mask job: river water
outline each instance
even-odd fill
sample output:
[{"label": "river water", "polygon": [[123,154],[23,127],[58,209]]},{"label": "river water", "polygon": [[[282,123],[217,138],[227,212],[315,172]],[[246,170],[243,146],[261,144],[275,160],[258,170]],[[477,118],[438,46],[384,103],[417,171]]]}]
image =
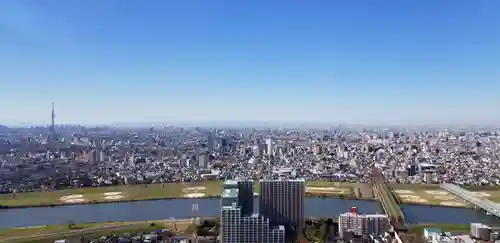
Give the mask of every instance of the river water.
[{"label": "river water", "polygon": [[[97,204],[68,205],[68,206],[13,209],[0,210],[0,228],[21,227],[54,224],[64,224],[70,221],[77,223],[116,221],[128,221],[155,220],[175,218],[208,217],[218,216],[220,212],[220,199],[175,199],[173,200],[163,200]],[[472,222],[479,222],[496,225],[500,224],[500,219],[469,208],[457,208],[420,205],[402,205],[402,210],[408,223],[412,224],[433,223],[466,224]],[[355,206],[360,213],[373,213],[382,212],[379,203],[375,201],[350,200],[335,198],[322,198],[310,197],[305,199],[305,217],[335,217]],[[193,204],[198,204],[198,211],[193,211]]]}]

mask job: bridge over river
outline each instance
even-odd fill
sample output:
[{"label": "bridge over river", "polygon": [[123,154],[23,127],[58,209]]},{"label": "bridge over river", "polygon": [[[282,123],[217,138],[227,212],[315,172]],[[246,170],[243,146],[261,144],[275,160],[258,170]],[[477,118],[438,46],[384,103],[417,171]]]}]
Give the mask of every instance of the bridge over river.
[{"label": "bridge over river", "polygon": [[462,188],[459,186],[452,184],[441,184],[441,188],[447,191],[457,197],[463,200],[467,203],[471,204],[478,208],[481,208],[489,214],[493,215],[500,218],[500,205],[496,203],[486,199],[477,197],[474,193]]}]

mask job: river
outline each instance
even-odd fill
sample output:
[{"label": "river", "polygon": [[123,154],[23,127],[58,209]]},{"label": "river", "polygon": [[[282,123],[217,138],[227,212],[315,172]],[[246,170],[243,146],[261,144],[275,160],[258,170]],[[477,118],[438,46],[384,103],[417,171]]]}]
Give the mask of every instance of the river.
[{"label": "river", "polygon": [[[172,218],[211,217],[219,215],[220,211],[220,199],[175,199],[173,200],[163,200],[97,204],[87,204],[50,207],[25,208],[0,210],[0,228],[21,227],[55,224],[64,224],[70,221],[77,223],[120,221],[158,220]],[[472,222],[479,222],[496,225],[500,224],[500,219],[469,208],[456,208],[436,206],[416,205],[402,205],[402,210],[408,223],[414,224],[431,223],[466,224]],[[360,213],[376,213],[382,211],[377,201],[351,200],[335,198],[324,198],[308,197],[305,201],[305,216],[310,217],[335,217],[355,206]],[[193,211],[193,204],[198,204],[198,211]]]}]

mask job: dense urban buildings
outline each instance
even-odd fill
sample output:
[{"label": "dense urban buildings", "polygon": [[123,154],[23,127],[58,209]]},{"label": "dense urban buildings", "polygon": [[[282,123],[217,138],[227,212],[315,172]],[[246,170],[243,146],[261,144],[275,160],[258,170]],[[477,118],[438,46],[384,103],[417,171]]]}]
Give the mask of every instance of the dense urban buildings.
[{"label": "dense urban buildings", "polygon": [[292,179],[288,180],[280,179],[275,180],[260,180],[259,212],[260,214],[270,219],[271,223],[278,225],[284,225],[288,237],[291,238],[298,236],[299,231],[303,229],[304,219],[304,208],[305,186],[305,181],[302,179]]},{"label": "dense urban buildings", "polygon": [[[252,180],[284,178],[288,179],[301,178],[308,180],[319,180],[366,183],[370,180],[370,168],[376,165],[382,169],[387,180],[394,183],[451,183],[461,185],[500,185],[499,153],[500,131],[494,127],[435,128],[427,127],[402,127],[390,128],[362,126],[336,126],[321,128],[282,128],[276,129],[253,127],[207,127],[179,127],[164,125],[140,128],[103,126],[96,127],[50,124],[48,126],[11,128],[0,125],[0,192],[51,190],[68,188],[112,185],[230,179],[235,178],[246,178]],[[48,118],[53,116],[48,109]]]},{"label": "dense urban buildings", "polygon": [[[244,208],[249,206],[246,201],[247,197],[239,194],[247,194],[251,193],[252,197],[251,199],[253,202],[253,187],[248,187],[248,185],[254,185],[248,181],[242,181],[242,183],[238,183],[237,181],[226,181],[224,185],[224,190],[221,196],[221,211],[220,220],[221,224],[220,233],[221,243],[253,243],[257,242],[264,243],[285,243],[285,228],[281,225],[274,227],[268,218],[256,213],[253,213],[245,215],[243,211]],[[243,190],[238,189],[239,185]]]}]

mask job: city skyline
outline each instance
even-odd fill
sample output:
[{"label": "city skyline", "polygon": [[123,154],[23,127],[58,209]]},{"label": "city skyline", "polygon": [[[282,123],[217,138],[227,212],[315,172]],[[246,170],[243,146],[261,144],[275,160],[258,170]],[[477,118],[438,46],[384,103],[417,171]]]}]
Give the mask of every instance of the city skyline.
[{"label": "city skyline", "polygon": [[11,120],[0,120],[0,125],[5,125],[13,128],[20,127],[48,127],[49,131],[54,132],[58,126],[72,126],[76,125],[81,126],[102,126],[138,128],[171,126],[190,127],[214,127],[241,128],[245,127],[266,128],[288,128],[307,127],[312,128],[355,127],[363,127],[367,128],[372,127],[396,128],[400,127],[445,128],[458,128],[462,129],[467,128],[492,128],[497,127],[500,121],[466,121],[456,122],[441,121],[423,122],[408,121],[404,123],[391,121],[356,123],[329,121],[305,121],[289,120],[277,121],[273,120],[269,121],[247,120],[206,120],[198,121],[170,120],[169,122],[153,121],[129,122],[124,121],[111,123],[97,123],[99,122],[89,123],[76,122],[70,123],[58,123],[55,119],[55,109],[53,101],[50,113],[50,119],[49,123],[41,122],[26,122]]},{"label": "city skyline", "polygon": [[58,124],[155,124],[204,123],[339,124],[344,123],[373,125],[492,124],[500,121],[498,89],[500,46],[496,41],[500,35],[500,18],[496,13],[500,3],[488,1],[431,1],[405,2],[386,0],[376,3],[290,1],[285,6],[267,1],[251,3],[228,1],[205,3],[152,1],[147,4],[129,0],[99,2],[79,1],[64,2],[52,0],[43,2],[6,0],[0,3],[0,118],[0,125],[50,125],[50,104],[55,101]]}]

